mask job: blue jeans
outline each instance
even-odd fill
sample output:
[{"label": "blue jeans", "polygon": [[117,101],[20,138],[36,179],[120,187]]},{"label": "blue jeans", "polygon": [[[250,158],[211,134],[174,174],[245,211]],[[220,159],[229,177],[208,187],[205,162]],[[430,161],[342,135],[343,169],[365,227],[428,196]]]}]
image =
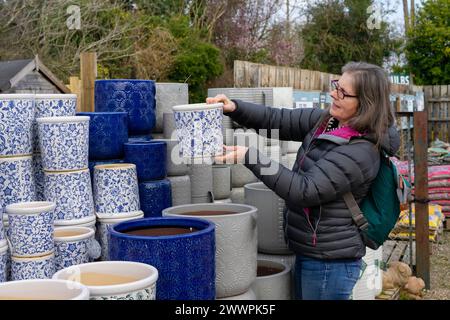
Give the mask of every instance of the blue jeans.
[{"label": "blue jeans", "polygon": [[295,265],[295,285],[296,299],[301,300],[348,300],[356,283],[359,278],[361,269],[362,259],[334,260],[324,260],[314,259],[299,255],[297,255]]}]

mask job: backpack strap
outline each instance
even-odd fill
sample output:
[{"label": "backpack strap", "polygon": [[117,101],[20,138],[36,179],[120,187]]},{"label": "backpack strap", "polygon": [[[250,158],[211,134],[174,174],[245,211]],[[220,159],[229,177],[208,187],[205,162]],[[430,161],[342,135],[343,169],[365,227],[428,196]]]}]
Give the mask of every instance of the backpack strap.
[{"label": "backpack strap", "polygon": [[365,231],[368,229],[368,222],[366,218],[364,216],[353,195],[351,192],[349,192],[345,194],[344,193],[343,198],[352,215],[352,218],[355,223],[360,230]]}]

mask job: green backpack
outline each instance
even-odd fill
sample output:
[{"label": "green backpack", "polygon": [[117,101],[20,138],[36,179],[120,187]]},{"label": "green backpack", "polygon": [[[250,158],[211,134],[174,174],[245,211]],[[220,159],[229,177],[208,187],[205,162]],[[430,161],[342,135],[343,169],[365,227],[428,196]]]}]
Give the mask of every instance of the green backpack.
[{"label": "green backpack", "polygon": [[[375,250],[387,240],[391,231],[395,226],[400,214],[400,204],[406,204],[410,194],[411,186],[409,182],[400,174],[396,166],[383,150],[380,156],[380,167],[377,175],[371,186],[367,195],[363,200],[360,208],[358,205],[352,193],[346,193],[343,197],[352,215],[353,220],[360,230],[362,238],[366,246]],[[354,143],[359,141],[355,139]]]}]

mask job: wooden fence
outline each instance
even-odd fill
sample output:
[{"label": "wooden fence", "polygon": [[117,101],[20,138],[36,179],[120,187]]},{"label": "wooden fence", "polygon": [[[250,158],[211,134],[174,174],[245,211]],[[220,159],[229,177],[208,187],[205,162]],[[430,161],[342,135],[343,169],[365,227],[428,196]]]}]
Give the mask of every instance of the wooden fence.
[{"label": "wooden fence", "polygon": [[450,106],[450,85],[437,85],[435,86],[424,86],[425,106],[428,111],[428,137],[429,141],[434,141],[436,138],[445,142],[450,142],[450,114],[449,110]]}]

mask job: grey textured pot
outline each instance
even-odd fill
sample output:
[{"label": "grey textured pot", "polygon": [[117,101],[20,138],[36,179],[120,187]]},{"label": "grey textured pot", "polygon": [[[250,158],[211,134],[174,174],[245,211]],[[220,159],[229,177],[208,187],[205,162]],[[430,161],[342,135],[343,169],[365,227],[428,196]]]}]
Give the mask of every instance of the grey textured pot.
[{"label": "grey textured pot", "polygon": [[[163,210],[163,216],[187,216],[205,219],[215,224],[216,254],[216,298],[235,296],[244,293],[249,290],[251,285],[256,278],[257,254],[257,210],[254,206],[231,204],[195,204],[168,208]],[[211,211],[221,211],[225,214],[212,214]],[[208,211],[204,214],[201,214],[202,211]]]},{"label": "grey textured pot", "polygon": [[302,143],[302,142],[293,141],[289,141],[288,144],[288,153],[297,153],[299,148],[301,147]]},{"label": "grey textured pot", "polygon": [[177,176],[167,177],[171,184],[172,194],[172,205],[175,206],[187,204],[191,204],[191,184],[190,177],[187,175],[183,176]]},{"label": "grey textured pot", "polygon": [[280,152],[282,156],[283,154],[283,156],[287,154],[288,152],[289,141],[280,141],[280,150],[281,148]]},{"label": "grey textured pot", "polygon": [[241,164],[234,164],[232,165],[231,166],[231,172],[232,188],[241,188],[246,184],[259,181],[255,175],[254,175],[252,171],[245,167],[245,165]]},{"label": "grey textured pot", "polygon": [[231,171],[230,166],[224,165],[214,165],[213,168],[213,193],[215,199],[225,199],[230,197],[231,193]]},{"label": "grey textured pot", "polygon": [[208,164],[193,164],[189,165],[190,170],[189,174],[191,181],[191,193],[192,197],[208,197],[210,192],[213,193],[213,176],[212,165]]},{"label": "grey textured pot", "polygon": [[191,203],[194,204],[203,204],[214,203],[214,196],[212,192],[207,192],[209,193],[205,196],[192,196],[191,199]]},{"label": "grey textured pot", "polygon": [[163,134],[165,139],[177,139],[176,132],[176,126],[174,116],[175,115],[171,112],[164,112],[163,115]]},{"label": "grey textured pot", "polygon": [[[275,262],[268,260],[258,260],[258,272],[256,280],[253,282],[251,287],[255,294],[257,300],[291,300],[291,270],[289,265],[283,263]],[[266,274],[262,275],[265,270]]]},{"label": "grey textured pot", "polygon": [[241,188],[233,188],[231,192],[231,197],[230,197],[233,203],[240,204],[245,204],[245,192],[243,187]]},{"label": "grey textured pot", "polygon": [[188,84],[182,83],[156,83],[156,125],[152,132],[163,132],[163,113],[168,112],[172,112],[172,107],[178,105],[183,105],[189,103],[188,90]]},{"label": "grey textured pot", "polygon": [[179,144],[178,140],[174,139],[155,139],[151,141],[162,141],[166,142],[167,148],[167,155],[166,159],[167,173],[168,176],[182,176],[188,174],[189,169],[183,158],[179,156]]},{"label": "grey textured pot", "polygon": [[[293,283],[295,276],[295,264],[296,256],[295,254],[283,255],[263,254],[265,253],[258,252],[257,260],[267,260],[287,265],[290,269],[291,284]],[[295,296],[295,286],[291,285],[291,297],[294,298]]]},{"label": "grey textured pot", "polygon": [[232,203],[232,202],[231,198],[226,198],[228,199],[215,200],[214,203]]},{"label": "grey textured pot", "polygon": [[258,208],[258,229],[260,230],[258,240],[258,251],[273,254],[287,254],[291,253],[287,246],[284,239],[283,220],[283,212],[285,205],[284,200],[279,197],[271,190],[261,182],[257,183],[248,184],[244,186],[245,192],[245,203],[254,206]]},{"label": "grey textured pot", "polygon": [[233,122],[230,117],[226,116],[223,116],[222,123],[223,127],[222,128],[223,137],[225,146],[226,145],[233,145],[233,134],[234,136]]},{"label": "grey textured pot", "polygon": [[215,299],[218,300],[255,300],[257,299],[256,295],[252,289],[249,289],[249,290],[245,292],[242,294],[234,296],[221,298]]}]

